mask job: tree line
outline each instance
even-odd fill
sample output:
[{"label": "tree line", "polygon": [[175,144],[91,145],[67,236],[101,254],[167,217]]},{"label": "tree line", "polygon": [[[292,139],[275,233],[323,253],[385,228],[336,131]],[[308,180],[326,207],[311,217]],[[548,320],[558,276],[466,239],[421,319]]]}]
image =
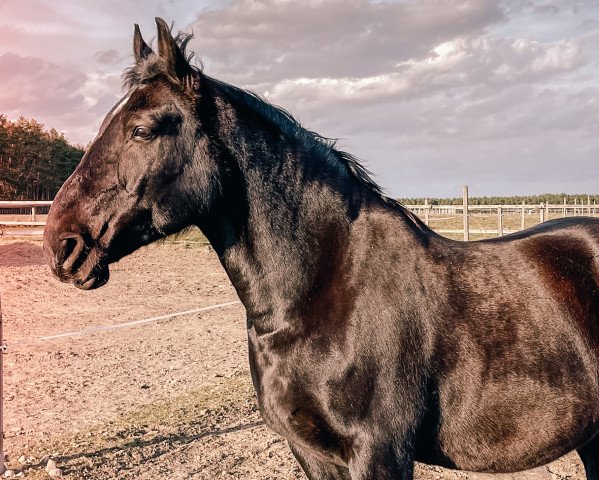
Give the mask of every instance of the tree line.
[{"label": "tree line", "polygon": [[[520,205],[524,201],[527,205],[552,204],[563,204],[565,198],[567,204],[582,203],[586,204],[590,200],[591,204],[595,203],[599,205],[599,194],[588,194],[584,193],[576,194],[568,194],[564,193],[558,194],[548,194],[516,196],[493,196],[469,197],[469,203],[473,205]],[[449,198],[427,198],[428,205],[462,205],[463,200],[462,197],[453,197]],[[422,205],[426,202],[424,197],[416,198],[399,198],[396,200],[405,205]]]},{"label": "tree line", "polygon": [[61,185],[72,172],[81,159],[84,153],[83,147],[76,145],[71,145],[63,135],[54,129],[46,130],[42,124],[32,119],[20,118],[16,121],[12,121],[0,113],[0,200],[49,200],[53,199]]}]

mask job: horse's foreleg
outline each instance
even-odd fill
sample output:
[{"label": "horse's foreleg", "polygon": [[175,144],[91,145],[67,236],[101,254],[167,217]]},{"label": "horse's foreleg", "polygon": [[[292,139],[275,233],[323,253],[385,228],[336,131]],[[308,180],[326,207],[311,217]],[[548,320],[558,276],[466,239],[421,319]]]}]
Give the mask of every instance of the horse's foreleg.
[{"label": "horse's foreleg", "polygon": [[414,460],[412,456],[399,454],[396,449],[390,446],[378,445],[374,445],[371,447],[363,450],[350,461],[350,470],[351,480],[413,480]]},{"label": "horse's foreleg", "polygon": [[348,469],[332,464],[325,463],[304,452],[298,447],[290,443],[289,442],[290,449],[301,466],[309,480],[351,480]]},{"label": "horse's foreleg", "polygon": [[585,469],[587,480],[599,480],[599,437],[595,437],[592,441],[577,449],[577,451],[581,459]]}]

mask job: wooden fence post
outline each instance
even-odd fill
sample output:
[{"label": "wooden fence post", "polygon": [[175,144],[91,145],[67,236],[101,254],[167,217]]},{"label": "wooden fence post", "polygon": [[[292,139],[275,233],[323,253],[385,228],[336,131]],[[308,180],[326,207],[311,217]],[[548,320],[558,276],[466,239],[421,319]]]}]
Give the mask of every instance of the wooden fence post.
[{"label": "wooden fence post", "polygon": [[563,215],[561,215],[565,218],[567,215],[566,198],[564,198],[564,199]]},{"label": "wooden fence post", "polygon": [[469,241],[469,233],[468,210],[468,186],[463,186],[463,241]]},{"label": "wooden fence post", "polygon": [[546,203],[545,204],[545,221],[548,221],[550,219],[550,215],[549,202],[548,202]]},{"label": "wooden fence post", "polygon": [[543,202],[541,202],[539,210],[540,212],[540,219],[539,217],[540,223],[543,223],[545,220],[545,211]]},{"label": "wooden fence post", "polygon": [[521,216],[521,229],[524,230],[525,228],[525,202],[523,199],[522,203]]},{"label": "wooden fence post", "polygon": [[574,201],[574,216],[578,215],[577,214],[577,198],[575,198]]},{"label": "wooden fence post", "polygon": [[500,205],[497,209],[498,223],[498,234],[499,236],[503,236],[503,221],[502,208]]},{"label": "wooden fence post", "polygon": [[31,208],[32,213],[31,216],[31,221],[34,222],[36,221],[36,207],[34,206],[32,207]]},{"label": "wooden fence post", "polygon": [[429,199],[425,198],[424,205],[424,221],[425,225],[429,226],[429,213],[428,200]]}]

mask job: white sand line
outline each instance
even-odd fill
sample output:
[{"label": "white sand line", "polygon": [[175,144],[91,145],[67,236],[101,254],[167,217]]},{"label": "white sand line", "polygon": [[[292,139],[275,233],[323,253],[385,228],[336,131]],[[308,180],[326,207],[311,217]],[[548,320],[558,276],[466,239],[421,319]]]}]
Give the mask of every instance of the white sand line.
[{"label": "white sand line", "polygon": [[132,321],[108,325],[87,328],[77,331],[68,332],[47,336],[37,337],[37,340],[47,341],[60,338],[85,336],[96,333],[130,327],[155,322],[161,320],[203,312],[234,305],[242,303],[239,301],[235,301],[203,307],[184,311]]}]

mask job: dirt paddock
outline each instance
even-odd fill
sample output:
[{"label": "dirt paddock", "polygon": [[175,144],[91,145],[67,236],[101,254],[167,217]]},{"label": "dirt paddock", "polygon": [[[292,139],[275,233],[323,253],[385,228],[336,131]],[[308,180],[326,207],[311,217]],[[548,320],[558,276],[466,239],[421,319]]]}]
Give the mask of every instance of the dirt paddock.
[{"label": "dirt paddock", "polygon": [[[48,456],[54,459],[67,479],[305,479],[292,457],[284,441],[266,428],[260,420],[249,375],[243,306],[236,304],[207,311],[168,318],[130,327],[96,331],[87,335],[44,339],[43,337],[159,316],[238,300],[215,254],[205,246],[168,243],[148,247],[112,266],[110,283],[98,290],[86,293],[54,280],[45,264],[40,241],[0,241],[0,291],[8,351],[5,358],[5,447],[8,465],[24,478],[49,478],[44,469]],[[583,471],[576,455],[570,455],[546,467],[507,476],[477,475],[418,465],[417,479],[503,479],[509,478],[552,479],[584,479]]]}]

